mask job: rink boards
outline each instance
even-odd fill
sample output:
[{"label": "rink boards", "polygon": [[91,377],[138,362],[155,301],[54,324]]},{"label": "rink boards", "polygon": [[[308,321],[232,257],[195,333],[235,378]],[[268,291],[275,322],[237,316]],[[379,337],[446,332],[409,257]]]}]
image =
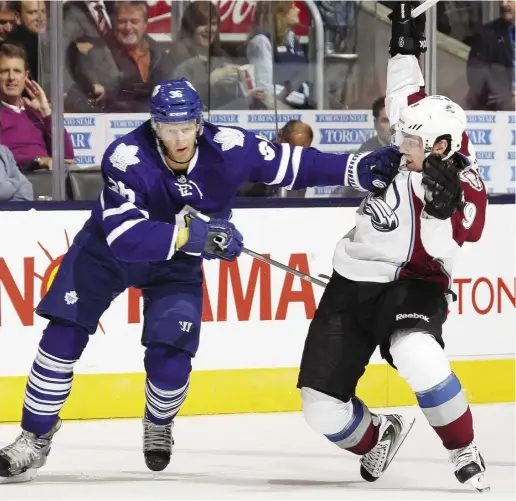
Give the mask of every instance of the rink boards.
[{"label": "rink boards", "polygon": [[[205,263],[205,298],[200,350],[195,360],[190,393],[182,414],[196,414],[300,410],[300,401],[296,383],[299,362],[308,326],[323,290],[244,256],[234,263],[210,262]],[[478,244],[465,246],[454,272],[454,290],[458,295],[444,327],[447,352],[471,402],[499,402],[515,400],[514,356],[516,340],[514,248],[515,234],[514,205],[491,205],[488,210],[488,218],[483,238]],[[34,309],[56,274],[61,257],[90,213],[83,211],[32,211],[25,212],[0,212],[3,240],[0,261],[0,421],[19,420],[26,375],[30,369],[45,321],[34,314]],[[120,296],[105,314],[83,357],[77,364],[74,390],[61,415],[65,418],[135,417],[142,415],[144,403],[143,384],[143,350],[140,344],[141,322],[141,305],[138,291],[132,290]],[[245,237],[247,247],[316,276],[321,273],[330,274],[333,250],[336,242],[354,223],[355,208],[313,208],[236,209],[234,219]],[[375,353],[357,392],[373,407],[409,405],[416,401],[406,384]]]}]

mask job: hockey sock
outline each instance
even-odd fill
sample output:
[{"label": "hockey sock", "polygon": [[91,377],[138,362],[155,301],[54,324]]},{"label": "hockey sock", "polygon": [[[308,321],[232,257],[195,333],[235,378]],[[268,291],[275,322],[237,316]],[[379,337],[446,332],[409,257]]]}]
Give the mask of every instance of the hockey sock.
[{"label": "hockey sock", "polygon": [[379,426],[373,424],[371,415],[369,410],[365,404],[359,399],[354,396],[351,400],[353,408],[353,413],[349,422],[343,428],[340,432],[330,435],[326,434],[326,438],[341,448],[358,455],[364,455],[374,448],[378,441],[379,431]]},{"label": "hockey sock", "polygon": [[371,413],[365,404],[358,397],[353,397],[347,402],[310,388],[303,387],[301,392],[304,415],[307,422],[314,430],[321,433],[329,440],[341,448],[358,455],[363,455],[370,451],[378,443],[379,426],[373,424]]},{"label": "hockey sock", "polygon": [[50,432],[72,388],[73,372],[75,364],[80,357],[89,340],[89,335],[87,331],[81,328],[62,324],[51,321],[44,331],[35,360],[28,378],[24,401],[21,426],[25,430],[40,435]]},{"label": "hockey sock", "polygon": [[442,440],[444,447],[451,450],[465,447],[471,443],[474,437],[472,415],[465,395],[461,387],[460,381],[453,372],[445,380],[427,391],[417,392],[416,396],[420,406],[428,421]]},{"label": "hockey sock", "polygon": [[186,351],[164,344],[155,344],[147,347],[145,354],[145,367],[147,375],[145,390],[146,400],[145,416],[152,422],[159,425],[169,424],[177,414],[186,398],[189,386],[189,378],[191,370],[191,355]]},{"label": "hockey sock", "polygon": [[401,376],[405,379],[415,393],[420,406],[428,421],[442,440],[444,446],[448,449],[457,449],[469,445],[473,439],[473,430],[472,417],[465,394],[462,390],[460,382],[452,371],[443,349],[431,334],[424,332],[407,330],[396,332],[391,338],[390,352]]}]

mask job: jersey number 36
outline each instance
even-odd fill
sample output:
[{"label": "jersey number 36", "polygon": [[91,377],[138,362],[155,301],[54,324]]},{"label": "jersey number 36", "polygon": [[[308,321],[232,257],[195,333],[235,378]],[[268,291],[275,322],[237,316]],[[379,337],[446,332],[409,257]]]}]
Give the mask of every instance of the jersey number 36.
[{"label": "jersey number 36", "polygon": [[134,204],[136,200],[135,192],[120,181],[116,181],[108,177],[109,185],[110,189],[118,193],[125,198],[130,202]]}]

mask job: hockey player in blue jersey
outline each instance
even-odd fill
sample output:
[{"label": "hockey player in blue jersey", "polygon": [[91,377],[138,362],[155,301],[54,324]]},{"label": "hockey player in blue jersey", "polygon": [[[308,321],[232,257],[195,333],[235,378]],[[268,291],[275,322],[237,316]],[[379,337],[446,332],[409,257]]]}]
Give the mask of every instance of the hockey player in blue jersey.
[{"label": "hockey player in blue jersey", "polygon": [[[322,153],[315,149],[274,144],[245,130],[234,127],[219,127],[203,121],[201,98],[187,80],[164,81],[154,89],[150,103],[151,119],[110,145],[101,160],[105,186],[90,218],[76,236],[48,292],[37,308],[37,313],[48,319],[28,380],[23,407],[22,432],[14,443],[0,450],[0,475],[21,481],[34,479],[37,469],[45,464],[54,434],[60,427],[59,413],[71,390],[74,366],[82,354],[102,315],[113,299],[130,286],[143,290],[144,322],[142,337],[146,375],[145,392],[146,404],[143,422],[143,451],[147,466],[154,471],[162,471],[169,463],[173,444],[172,431],[173,421],[187,395],[191,365],[199,344],[202,303],[202,258],[234,260],[243,248],[243,237],[229,220],[231,203],[240,185],[248,180],[295,189],[343,184],[375,191],[387,186],[397,171],[401,154],[388,148],[368,155]],[[185,214],[188,206],[211,217],[209,222]]]}]

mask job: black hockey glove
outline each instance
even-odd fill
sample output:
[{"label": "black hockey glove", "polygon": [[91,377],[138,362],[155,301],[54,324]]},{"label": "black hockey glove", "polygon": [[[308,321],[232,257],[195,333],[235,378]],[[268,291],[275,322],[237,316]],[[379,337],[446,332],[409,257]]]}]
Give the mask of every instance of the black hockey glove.
[{"label": "black hockey glove", "polygon": [[438,219],[443,220],[450,218],[456,211],[464,209],[464,195],[459,176],[460,169],[464,167],[464,165],[460,158],[452,158],[444,161],[439,155],[431,154],[423,161],[423,176],[422,181],[425,191],[425,205],[424,209],[427,214]]},{"label": "black hockey glove", "polygon": [[411,16],[411,11],[417,7],[420,3],[419,1],[401,1],[396,3],[395,7],[389,17],[392,23],[391,34],[391,38],[389,48],[389,52],[392,57],[398,54],[419,56],[428,50],[425,36],[425,31],[426,17],[424,13],[414,19]]}]

